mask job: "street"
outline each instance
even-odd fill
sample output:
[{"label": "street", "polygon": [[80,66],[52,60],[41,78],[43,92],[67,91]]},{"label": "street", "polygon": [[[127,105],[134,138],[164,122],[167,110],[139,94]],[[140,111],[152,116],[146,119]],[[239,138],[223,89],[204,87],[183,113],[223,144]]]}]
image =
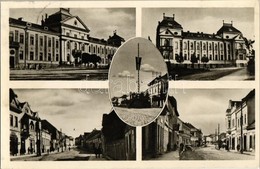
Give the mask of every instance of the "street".
[{"label": "street", "polygon": [[245,152],[243,153],[245,154],[241,154],[238,152],[233,150],[228,152],[227,151],[223,149],[219,150],[215,149],[215,145],[211,145],[207,147],[199,147],[194,149],[196,150],[192,151],[185,151],[181,157],[181,159],[179,159],[179,154],[178,150],[165,153],[166,154],[161,155],[157,158],[153,159],[148,159],[151,160],[253,160],[255,159],[255,155],[253,153]]},{"label": "street", "polygon": [[177,80],[224,80],[222,81],[227,80],[254,80],[254,76],[251,76],[247,74],[247,72],[246,67],[242,68],[234,67],[230,68],[219,68],[211,69],[210,71],[206,72],[198,73],[180,77],[177,77],[176,81]]},{"label": "street", "polygon": [[234,80],[238,81],[243,80],[254,80],[254,76],[248,74],[247,69],[248,68],[245,68],[241,69],[235,72],[221,78],[217,79],[218,80],[224,81],[228,80],[232,80],[230,81]]},{"label": "street", "polygon": [[23,156],[19,156],[11,157],[11,161],[86,161],[107,160],[104,158],[97,158],[96,159],[95,154],[89,154],[85,151],[77,148],[73,148],[69,151],[70,150],[67,150],[63,152],[58,152],[47,154],[40,156],[39,157],[35,155],[31,156],[26,156],[28,155]]},{"label": "street", "polygon": [[141,109],[131,108],[131,109],[119,107],[116,107],[114,108],[116,112],[121,119],[127,123],[132,125],[133,126],[141,126],[143,125],[151,122],[158,116],[162,109],[160,108],[139,108]]},{"label": "street", "polygon": [[62,69],[56,68],[58,69],[42,70],[10,70],[10,80],[107,80],[108,76],[108,69]]}]

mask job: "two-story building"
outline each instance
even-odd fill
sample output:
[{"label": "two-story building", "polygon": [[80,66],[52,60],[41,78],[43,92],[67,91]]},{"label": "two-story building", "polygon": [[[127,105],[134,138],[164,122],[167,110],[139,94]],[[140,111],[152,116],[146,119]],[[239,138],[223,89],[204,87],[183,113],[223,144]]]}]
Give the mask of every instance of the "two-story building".
[{"label": "two-story building", "polygon": [[[230,100],[229,103],[228,107],[226,111],[226,126],[227,132],[226,137],[226,141],[230,148],[231,149],[235,149],[239,146],[241,148],[245,151],[251,151],[255,150],[255,90],[252,90],[243,98],[239,101],[234,101]],[[241,136],[242,133],[242,138]]]}]

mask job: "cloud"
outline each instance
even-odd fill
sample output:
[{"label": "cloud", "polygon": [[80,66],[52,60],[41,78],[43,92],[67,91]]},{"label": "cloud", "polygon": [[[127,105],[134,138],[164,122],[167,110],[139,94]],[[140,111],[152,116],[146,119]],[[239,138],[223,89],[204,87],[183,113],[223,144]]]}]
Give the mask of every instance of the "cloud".
[{"label": "cloud", "polygon": [[129,72],[130,71],[125,70],[122,72],[118,73],[118,77],[125,77],[134,78],[134,75]]},{"label": "cloud", "polygon": [[144,64],[140,66],[142,67],[140,69],[145,72],[156,72],[155,68],[152,66],[148,64]]}]

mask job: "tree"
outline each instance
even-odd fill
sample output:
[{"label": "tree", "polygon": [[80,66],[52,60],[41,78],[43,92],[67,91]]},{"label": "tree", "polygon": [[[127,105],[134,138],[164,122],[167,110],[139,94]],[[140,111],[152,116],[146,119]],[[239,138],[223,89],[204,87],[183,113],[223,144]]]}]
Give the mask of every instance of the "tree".
[{"label": "tree", "polygon": [[[82,54],[80,50],[73,49],[72,52],[72,56],[73,56],[75,60],[75,64],[78,64],[78,58],[81,57],[81,53]],[[81,60],[81,62],[82,62],[82,61]]]},{"label": "tree", "polygon": [[95,64],[96,67],[98,62],[99,63],[101,61],[101,57],[98,56],[94,54],[83,53],[82,56],[82,63],[86,63],[84,64],[89,63],[87,64],[91,63]]},{"label": "tree", "polygon": [[209,60],[208,57],[204,56],[201,58],[201,62],[204,63],[204,67],[206,67],[206,63],[210,61]]},{"label": "tree", "polygon": [[192,64],[192,68],[194,68],[194,63],[197,63],[198,62],[198,58],[196,57],[194,53],[191,55],[191,60],[190,60]]},{"label": "tree", "polygon": [[184,62],[184,58],[182,52],[180,54],[176,54],[175,59],[179,64],[180,62],[180,64]]}]

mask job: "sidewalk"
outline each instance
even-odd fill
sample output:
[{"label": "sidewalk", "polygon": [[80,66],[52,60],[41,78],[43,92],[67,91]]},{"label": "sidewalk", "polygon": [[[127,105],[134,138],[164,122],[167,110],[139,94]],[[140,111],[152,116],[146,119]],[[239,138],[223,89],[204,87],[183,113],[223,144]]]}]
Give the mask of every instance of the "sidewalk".
[{"label": "sidewalk", "polygon": [[106,161],[108,160],[101,155],[101,157],[100,158],[96,158],[95,154],[90,154],[89,159],[89,161]]},{"label": "sidewalk", "polygon": [[[37,154],[24,154],[24,155],[10,156],[10,160],[23,158],[32,157],[37,157]],[[56,151],[54,152],[49,152],[51,153],[44,152],[46,153],[41,153],[41,156],[45,155],[54,154],[63,153],[61,152],[63,151],[58,151],[60,152]],[[63,152],[68,151],[66,150],[64,151]]]},{"label": "sidewalk", "polygon": [[[234,150],[230,150],[228,151],[224,149],[220,149],[219,151],[223,151],[233,153],[240,154],[240,151]],[[243,151],[243,154],[246,155],[255,156],[255,152]]]},{"label": "sidewalk", "polygon": [[159,157],[153,158],[149,158],[149,157],[146,159],[144,160],[179,160],[179,153],[176,149],[176,151],[173,151],[167,152],[163,154],[158,156]]}]

